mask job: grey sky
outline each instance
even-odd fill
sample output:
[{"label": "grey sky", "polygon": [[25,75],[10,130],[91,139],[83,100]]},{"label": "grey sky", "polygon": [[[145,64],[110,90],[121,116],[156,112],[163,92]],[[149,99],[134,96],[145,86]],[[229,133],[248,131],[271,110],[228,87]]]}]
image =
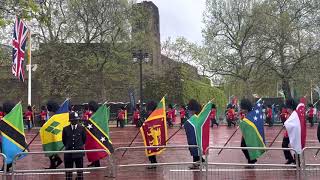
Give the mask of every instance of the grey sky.
[{"label": "grey sky", "polygon": [[[204,26],[202,22],[203,17],[203,13],[205,9],[205,0],[150,0],[158,6],[160,15],[160,21],[161,41],[163,41],[169,37],[175,38],[179,36],[183,36],[190,41],[200,43],[202,42],[202,36],[201,31]],[[138,1],[141,2],[142,0]]]}]

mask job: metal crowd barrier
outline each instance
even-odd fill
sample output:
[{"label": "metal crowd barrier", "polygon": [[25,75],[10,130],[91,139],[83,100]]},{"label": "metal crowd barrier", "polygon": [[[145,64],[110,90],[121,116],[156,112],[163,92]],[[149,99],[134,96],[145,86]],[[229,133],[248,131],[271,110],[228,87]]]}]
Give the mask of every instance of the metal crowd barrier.
[{"label": "metal crowd barrier", "polygon": [[[206,179],[250,179],[254,176],[254,179],[289,179],[286,177],[292,178],[292,177],[296,178],[300,178],[300,168],[298,162],[294,165],[287,165],[282,162],[277,164],[278,163],[262,163],[264,164],[259,163],[255,164],[241,163],[234,163],[230,162],[224,163],[220,163],[214,162],[215,157],[209,158],[211,154],[209,150],[219,150],[223,149],[236,150],[245,150],[243,149],[252,150],[265,150],[267,154],[270,151],[279,151],[288,150],[294,152],[295,156],[299,155],[294,149],[290,148],[273,148],[265,147],[267,148],[257,147],[208,147],[205,157],[206,159],[205,168],[206,176],[205,174]],[[285,175],[285,177],[276,176],[277,171],[289,171]],[[209,170],[209,166],[215,167]],[[295,173],[290,173],[295,170]],[[277,169],[270,169],[274,167]],[[241,156],[245,156],[242,154],[241,152]],[[209,161],[213,160],[213,162]]]},{"label": "metal crowd barrier", "polygon": [[[11,180],[15,180],[17,176],[32,176],[27,178],[28,179],[45,179],[44,175],[53,176],[57,174],[62,174],[66,172],[75,172],[80,171],[84,172],[84,177],[86,172],[87,173],[91,173],[93,171],[105,170],[109,167],[107,166],[98,167],[82,168],[71,168],[51,169],[33,169],[21,170],[17,169],[16,164],[20,159],[18,158],[20,157],[28,155],[28,156],[33,155],[39,155],[44,154],[42,155],[51,154],[62,154],[60,153],[67,154],[77,153],[98,152],[106,152],[106,150],[102,149],[98,149],[94,150],[80,150],[60,151],[53,151],[33,152],[23,152],[19,153],[14,157],[12,165],[11,178]],[[39,174],[39,178],[34,177]],[[55,176],[54,179],[58,178]],[[63,179],[65,179],[63,174]]]},{"label": "metal crowd barrier", "polygon": [[2,162],[3,160],[2,164],[2,168],[3,168],[0,172],[0,178],[1,176],[3,180],[6,180],[7,178],[7,161],[6,163],[7,158],[5,154],[1,153],[0,154],[1,158],[2,156]]},{"label": "metal crowd barrier", "polygon": [[[192,174],[188,169],[188,166],[198,165],[201,167],[203,166],[203,162],[170,162],[152,163],[154,164],[148,163],[138,163],[132,164],[126,163],[128,164],[121,163],[124,158],[121,156],[113,155],[118,158],[116,164],[114,172],[116,176],[114,177],[121,179],[126,178],[121,176],[124,172],[128,172],[133,171],[137,174],[135,178],[133,173],[132,175],[133,179],[162,179],[160,178],[169,179],[176,179],[174,180],[183,179],[189,179]],[[122,147],[116,148],[114,154],[124,151],[128,150],[127,154],[133,151],[143,151],[144,154],[146,149],[159,148],[171,149],[170,154],[175,148],[181,154],[183,153],[182,151],[183,149],[187,150],[184,153],[187,153],[191,160],[192,158],[188,149],[189,148],[195,148],[199,150],[199,147],[195,145],[177,145],[173,146],[146,146],[126,147]],[[145,167],[146,168],[150,167],[155,165],[156,169],[160,168],[165,172],[170,172],[163,174],[161,172],[160,176],[153,171],[152,170],[146,171]],[[200,168],[200,172],[195,175],[200,179],[202,178],[203,174],[202,168]],[[166,150],[160,156],[164,156],[165,152],[170,150]],[[176,170],[172,170],[172,168],[176,168]]]},{"label": "metal crowd barrier", "polygon": [[[318,158],[317,154],[320,149],[320,147],[305,147],[302,152],[302,165],[301,167],[303,171],[303,175],[304,179],[319,179],[320,173],[320,165],[319,160],[320,162],[320,157]],[[311,157],[313,158],[310,158]]]}]

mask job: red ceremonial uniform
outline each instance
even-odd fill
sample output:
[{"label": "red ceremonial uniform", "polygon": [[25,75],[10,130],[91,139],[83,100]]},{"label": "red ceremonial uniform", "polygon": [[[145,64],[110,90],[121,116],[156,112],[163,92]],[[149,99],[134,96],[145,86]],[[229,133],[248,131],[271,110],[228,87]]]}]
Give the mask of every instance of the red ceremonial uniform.
[{"label": "red ceremonial uniform", "polygon": [[216,115],[216,109],[212,109],[209,115],[210,119],[215,119]]},{"label": "red ceremonial uniform", "polygon": [[83,115],[83,118],[81,119],[85,120],[89,120],[89,119],[92,115],[92,111],[86,110]]},{"label": "red ceremonial uniform", "polygon": [[284,123],[284,122],[288,117],[289,114],[287,109],[286,108],[282,108],[280,116],[282,122]]},{"label": "red ceremonial uniform", "polygon": [[135,110],[133,114],[133,115],[134,124],[138,124],[137,123],[140,118],[140,111],[139,110]]},{"label": "red ceremonial uniform", "polygon": [[47,119],[47,111],[43,110],[40,112],[40,116],[42,121],[46,121]]},{"label": "red ceremonial uniform", "polygon": [[272,118],[272,109],[271,108],[267,108],[267,116],[268,118]]},{"label": "red ceremonial uniform", "polygon": [[0,120],[2,120],[4,116],[4,112],[0,111]]},{"label": "red ceremonial uniform", "polygon": [[124,110],[120,110],[118,114],[118,119],[120,120],[124,120],[125,118],[125,111]]},{"label": "red ceremonial uniform", "polygon": [[180,108],[179,110],[180,116],[181,119],[185,118],[186,112],[184,108]]},{"label": "red ceremonial uniform", "polygon": [[314,108],[311,107],[308,112],[308,116],[309,118],[313,118],[313,117],[315,113],[314,112]]},{"label": "red ceremonial uniform", "polygon": [[228,119],[233,121],[235,118],[235,111],[232,109],[228,109],[227,113],[227,117]]},{"label": "red ceremonial uniform", "polygon": [[33,115],[32,111],[30,111],[28,110],[25,114],[26,119],[29,121],[31,121],[33,116]]}]

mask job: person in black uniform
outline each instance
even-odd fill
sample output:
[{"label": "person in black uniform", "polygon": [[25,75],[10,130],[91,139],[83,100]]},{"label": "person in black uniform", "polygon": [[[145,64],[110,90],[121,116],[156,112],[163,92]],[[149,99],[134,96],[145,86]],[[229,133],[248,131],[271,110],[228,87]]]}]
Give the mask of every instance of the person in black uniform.
[{"label": "person in black uniform", "polygon": [[[62,164],[63,161],[61,159],[58,154],[51,154],[50,156],[49,154],[50,165],[47,169],[55,169]],[[49,116],[48,119],[54,115],[55,115],[56,111],[58,111],[59,107],[59,104],[56,102],[52,100],[49,100],[46,105],[47,105],[47,108]]]},{"label": "person in black uniform", "polygon": [[[91,110],[92,114],[92,115],[98,110],[99,106],[99,105],[98,103],[94,101],[90,101],[88,104],[88,108],[90,112]],[[95,161],[88,165],[88,167],[100,167],[100,160],[96,160],[98,161]]]},{"label": "person in black uniform", "polygon": [[[62,140],[65,147],[65,150],[84,150],[84,147],[86,139],[86,135],[84,127],[78,124],[78,122],[80,119],[77,113],[75,112],[70,112],[69,117],[70,121],[70,125],[63,128],[62,136]],[[65,153],[64,156],[64,160],[65,168],[73,168],[74,163],[77,169],[78,168],[83,168],[83,158],[84,154],[83,152],[81,153]],[[76,180],[82,180],[83,178],[83,172],[81,171],[77,171],[77,176]],[[68,180],[72,180],[72,172],[66,172],[66,179]]]},{"label": "person in black uniform", "polygon": [[[252,106],[253,107],[251,102],[249,101],[251,100],[246,99],[242,99],[240,103],[240,107],[241,111],[244,115],[245,116],[252,110]],[[248,161],[248,164],[254,164],[258,161],[255,159],[250,159],[249,153],[247,149],[242,149],[242,151]],[[241,142],[241,147],[247,147],[244,137],[242,135]],[[248,168],[253,168],[250,166],[248,166]]]}]

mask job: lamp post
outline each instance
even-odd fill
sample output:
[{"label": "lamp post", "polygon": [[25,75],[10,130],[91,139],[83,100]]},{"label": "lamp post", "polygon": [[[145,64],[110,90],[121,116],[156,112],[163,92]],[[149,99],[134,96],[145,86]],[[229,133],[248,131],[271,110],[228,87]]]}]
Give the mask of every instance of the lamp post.
[{"label": "lamp post", "polygon": [[143,106],[143,94],[142,79],[143,79],[142,74],[142,64],[143,62],[147,62],[149,61],[148,57],[148,53],[143,52],[142,50],[137,50],[139,51],[133,52],[133,60],[134,62],[138,62],[139,63],[140,73],[140,103],[141,107],[140,108],[144,107]]}]

